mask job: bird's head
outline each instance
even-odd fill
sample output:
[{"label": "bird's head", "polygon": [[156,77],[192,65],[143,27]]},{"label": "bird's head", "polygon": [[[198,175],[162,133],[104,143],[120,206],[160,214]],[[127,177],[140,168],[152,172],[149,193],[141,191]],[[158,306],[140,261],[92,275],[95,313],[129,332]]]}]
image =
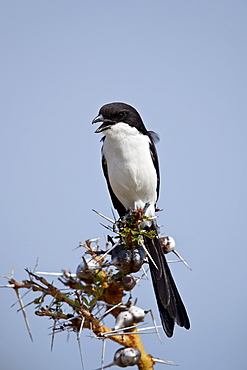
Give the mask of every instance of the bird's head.
[{"label": "bird's head", "polygon": [[101,126],[94,133],[99,133],[109,129],[114,125],[121,122],[137,128],[141,132],[144,134],[147,134],[147,131],[139,114],[136,109],[129,105],[124,103],[118,102],[110,103],[105,105],[100,108],[98,116],[93,119],[92,124],[100,122],[103,122]]}]

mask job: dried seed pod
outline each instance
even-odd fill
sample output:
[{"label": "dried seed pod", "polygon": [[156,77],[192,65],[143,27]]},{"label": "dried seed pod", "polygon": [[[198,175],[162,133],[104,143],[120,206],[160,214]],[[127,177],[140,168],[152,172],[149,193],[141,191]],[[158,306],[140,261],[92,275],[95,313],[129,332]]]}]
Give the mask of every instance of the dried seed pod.
[{"label": "dried seed pod", "polygon": [[169,236],[167,236],[159,238],[161,245],[162,248],[164,253],[166,254],[171,252],[174,251],[175,247],[175,242],[174,238],[173,238]]},{"label": "dried seed pod", "polygon": [[77,278],[90,284],[91,283],[93,283],[94,278],[97,274],[98,272],[97,267],[100,267],[99,263],[94,259],[90,258],[86,259],[83,257],[82,256],[82,261],[78,266],[76,272],[76,274]]},{"label": "dried seed pod", "polygon": [[126,249],[120,246],[117,246],[113,249],[112,254],[112,259],[111,263],[119,269],[122,273],[127,274],[139,271],[143,263],[145,256],[145,252],[142,246],[138,246],[131,250],[132,249]]},{"label": "dried seed pod", "polygon": [[114,356],[114,364],[119,366],[120,367],[134,366],[135,365],[139,362],[141,357],[141,353],[139,349],[135,348],[123,348],[125,347],[121,348],[117,351],[116,352]]},{"label": "dried seed pod", "polygon": [[123,275],[122,282],[123,288],[125,291],[129,291],[133,289],[135,287],[136,283],[136,282],[135,278],[131,275],[125,275],[124,277]]},{"label": "dried seed pod", "polygon": [[132,314],[134,321],[134,323],[138,323],[144,320],[145,316],[145,311],[142,309],[136,306],[131,306],[128,311]]},{"label": "dried seed pod", "polygon": [[143,264],[145,256],[145,251],[143,247],[141,246],[137,246],[139,247],[134,248],[132,252],[132,271],[130,272],[135,272],[139,271]]},{"label": "dried seed pod", "polygon": [[131,268],[131,260],[132,258],[131,251],[128,250],[121,247],[122,246],[117,246],[113,249],[112,254],[112,259],[111,263],[115,266],[123,273],[127,274],[130,272]]},{"label": "dried seed pod", "polygon": [[116,318],[115,327],[114,329],[116,330],[128,327],[133,325],[134,319],[132,314],[128,311],[121,311]]}]

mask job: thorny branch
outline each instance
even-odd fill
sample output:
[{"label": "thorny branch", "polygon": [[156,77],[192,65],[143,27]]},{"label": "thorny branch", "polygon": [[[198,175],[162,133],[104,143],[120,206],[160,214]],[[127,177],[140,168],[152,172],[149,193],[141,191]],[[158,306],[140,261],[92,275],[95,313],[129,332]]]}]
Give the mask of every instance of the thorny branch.
[{"label": "thorny branch", "polygon": [[[136,279],[130,274],[138,271],[145,261],[145,252],[142,247],[142,240],[144,235],[151,238],[155,236],[142,229],[141,224],[147,219],[140,211],[136,211],[124,219],[113,224],[112,231],[117,235],[108,238],[111,248],[105,251],[99,250],[99,246],[94,247],[92,241],[88,240],[82,245],[86,250],[85,255],[82,259],[82,263],[78,266],[76,276],[65,270],[60,274],[59,280],[67,289],[60,289],[49,282],[43,277],[26,269],[29,279],[18,282],[12,277],[8,279],[10,286],[15,290],[28,328],[29,326],[22,301],[19,292],[22,288],[41,294],[33,302],[36,306],[35,315],[50,318],[54,321],[53,333],[66,330],[73,331],[79,335],[82,329],[90,329],[94,334],[96,338],[104,340],[109,339],[125,348],[136,349],[142,355],[133,364],[127,363],[131,366],[137,365],[140,370],[151,370],[156,362],[160,362],[175,365],[171,362],[157,359],[146,353],[142,343],[139,328],[135,325],[144,319],[145,315],[140,319],[133,316],[131,322],[124,322],[120,325],[116,324],[114,331],[102,324],[102,318],[109,314],[113,315],[119,322],[121,314],[130,312],[131,302],[123,303],[123,298],[126,294],[125,292],[133,289],[136,284]],[[166,249],[166,253],[174,250],[174,246],[168,250],[171,245],[164,238],[160,241]],[[102,303],[106,308],[106,312],[102,315],[99,307]],[[117,362],[116,352],[113,364],[125,367]],[[112,266],[118,269],[114,275]],[[112,261],[106,261],[109,254]],[[50,304],[45,303],[50,296]]]},{"label": "thorny branch", "polygon": [[[35,292],[39,292],[43,293],[43,300],[45,296],[51,296],[58,302],[66,304],[72,308],[73,315],[64,313],[61,309],[56,312],[51,309],[51,307],[46,309],[42,307],[34,313],[38,316],[45,316],[51,318],[56,322],[61,320],[64,321],[63,329],[69,329],[77,332],[80,328],[82,320],[84,320],[83,328],[91,329],[97,338],[104,338],[104,334],[112,332],[112,329],[106,327],[87,309],[86,309],[81,301],[79,291],[81,290],[85,293],[85,286],[77,282],[74,282],[71,278],[67,280],[66,285],[76,286],[76,290],[74,292],[77,298],[73,299],[69,298],[68,295],[63,293],[57,288],[53,284],[49,283],[46,279],[26,270],[29,275],[36,280],[25,280],[21,283],[19,283],[12,278],[8,282],[14,285],[14,289],[17,291],[20,289],[31,289]],[[127,335],[123,334],[119,334],[108,336],[109,339],[124,347],[138,348],[141,351],[142,355],[141,359],[138,365],[138,369],[152,369],[154,362],[151,356],[146,353],[142,344],[140,336],[135,329],[132,334]],[[98,301],[103,301],[110,305],[116,305],[116,303],[122,303],[123,290],[120,286],[114,282],[106,287],[101,297],[98,298]],[[121,308],[117,308],[110,313],[116,317]]]}]

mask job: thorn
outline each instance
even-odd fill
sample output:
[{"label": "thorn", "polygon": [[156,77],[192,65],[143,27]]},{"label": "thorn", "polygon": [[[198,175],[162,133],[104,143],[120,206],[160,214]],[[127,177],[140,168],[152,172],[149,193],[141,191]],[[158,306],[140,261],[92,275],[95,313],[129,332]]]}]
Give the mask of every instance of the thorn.
[{"label": "thorn", "polygon": [[[155,332],[149,332],[145,333],[145,331],[152,329],[156,329],[155,328],[154,326],[142,328],[139,328],[139,326],[145,325],[143,324],[136,324],[138,325],[128,326],[130,327],[121,328],[104,333],[101,333],[101,336],[106,338],[110,336],[114,336],[119,332],[124,331],[124,335],[131,335],[148,334],[152,334]],[[136,328],[139,330],[135,331],[126,332],[126,330],[133,329]],[[157,326],[157,328],[161,328],[163,326]]]},{"label": "thorn", "polygon": [[155,318],[154,314],[153,314],[152,310],[149,310],[150,314],[151,314],[152,320],[153,321],[155,330],[159,340],[161,343],[162,345],[162,341],[159,333],[157,324]]},{"label": "thorn", "polygon": [[19,301],[20,306],[24,319],[29,335],[32,342],[33,342],[33,338],[32,336],[30,327],[27,317],[23,303],[23,302],[19,293],[19,290],[17,289],[15,289],[16,294]]},{"label": "thorn", "polygon": [[148,281],[149,279],[149,278],[147,274],[148,269],[147,272],[142,264],[143,275],[142,273],[142,276],[136,281],[138,282],[145,276]]},{"label": "thorn", "polygon": [[105,225],[100,222],[99,224],[108,230],[110,230],[112,233],[113,231],[114,230],[110,227]]},{"label": "thorn", "polygon": [[81,363],[82,367],[82,370],[84,370],[83,356],[82,351],[80,339],[80,337],[83,326],[85,318],[83,316],[83,319],[82,319],[79,331],[77,333],[77,338],[79,350]]},{"label": "thorn", "polygon": [[110,249],[105,252],[107,253],[102,254],[104,255],[100,257],[98,261],[98,262],[103,259],[104,259],[106,255],[110,253],[120,242],[117,242],[117,243],[113,245]]},{"label": "thorn", "polygon": [[[131,326],[123,328],[121,328],[110,331],[102,333],[101,332],[101,337],[106,338],[109,336],[113,336],[117,334],[116,333],[127,330],[136,328],[136,326],[134,325]],[[131,332],[129,333],[124,333],[127,334],[134,334]]]},{"label": "thorn", "polygon": [[122,305],[122,302],[120,302],[116,305],[113,305],[111,308],[104,312],[104,314],[99,318],[99,322],[100,321],[113,310],[118,307]]},{"label": "thorn", "polygon": [[108,368],[116,364],[113,362],[107,365],[102,368],[102,367],[95,370],[100,370]]},{"label": "thorn", "polygon": [[100,216],[113,224],[115,224],[115,221],[112,220],[106,216],[105,216],[99,212],[93,209],[91,210]]},{"label": "thorn", "polygon": [[81,323],[79,331],[79,336],[80,336],[82,331],[85,320],[85,317],[83,317],[81,321]]},{"label": "thorn", "polygon": [[[22,295],[22,300],[30,291],[31,293],[31,291],[30,287],[27,292]],[[24,308],[25,308],[34,303],[34,301],[32,301],[30,302],[25,305],[24,304]],[[13,305],[12,303],[11,308],[17,303],[19,303],[19,300],[17,300]],[[20,307],[17,311],[17,312],[21,311],[21,309]]]},{"label": "thorn", "polygon": [[106,345],[106,338],[104,338],[103,341],[102,345],[102,349],[101,364],[101,370],[105,369],[104,368],[104,360]]},{"label": "thorn", "polygon": [[157,358],[153,357],[151,358],[155,361],[154,362],[166,364],[174,366],[179,366],[176,364],[171,361],[164,360]]},{"label": "thorn", "polygon": [[[141,326],[145,325],[143,324],[145,323],[141,323],[127,327],[116,329],[107,332],[101,333],[101,337],[105,337],[117,335],[115,334],[122,331],[124,331],[124,335],[137,334],[141,331],[146,330],[151,328],[147,328],[139,329],[138,330],[137,332],[125,332],[126,330],[139,328]],[[150,327],[153,328],[155,327]]]},{"label": "thorn", "polygon": [[100,237],[96,237],[96,238],[89,239],[89,242],[93,242],[91,243],[96,242],[94,243],[98,244],[99,238]]},{"label": "thorn", "polygon": [[156,268],[158,271],[158,268],[150,254],[147,249],[143,241],[142,240],[141,244],[144,249],[150,260]]},{"label": "thorn", "polygon": [[159,326],[156,325],[156,327],[154,326],[144,328],[138,329],[138,333],[140,333],[140,332],[152,329],[161,328],[162,326],[161,325]]},{"label": "thorn", "polygon": [[[56,276],[60,276],[58,277],[62,276],[60,277],[64,276],[64,272],[59,273],[57,272],[44,272],[40,271],[42,272],[36,272],[36,275],[41,275]],[[75,279],[76,275],[77,274],[70,273],[69,274],[70,277],[74,277]]]},{"label": "thorn", "polygon": [[173,250],[173,253],[187,266],[192,272],[192,269],[188,264],[180,255],[176,250]]},{"label": "thorn", "polygon": [[54,318],[54,323],[52,328],[52,332],[51,345],[51,352],[53,349],[55,335],[55,328],[57,320],[55,319]]},{"label": "thorn", "polygon": [[111,211],[114,219],[114,223],[116,223],[117,220],[114,212],[114,210],[111,206]]},{"label": "thorn", "polygon": [[8,285],[4,285],[0,286],[0,288],[13,288],[16,286],[13,284],[6,284]]},{"label": "thorn", "polygon": [[35,266],[34,267],[33,272],[35,275],[38,265],[39,257],[37,257],[36,260]]},{"label": "thorn", "polygon": [[9,277],[5,275],[0,275],[2,277],[7,279],[8,280],[12,280],[13,278],[12,274],[11,273],[11,277]]}]

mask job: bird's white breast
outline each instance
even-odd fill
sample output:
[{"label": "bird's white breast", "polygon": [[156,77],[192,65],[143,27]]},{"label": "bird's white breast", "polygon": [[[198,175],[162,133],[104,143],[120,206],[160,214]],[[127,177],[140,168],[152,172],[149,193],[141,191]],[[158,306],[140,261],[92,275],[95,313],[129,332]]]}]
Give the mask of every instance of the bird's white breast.
[{"label": "bird's white breast", "polygon": [[157,175],[153,163],[150,151],[150,140],[148,136],[142,134],[134,127],[132,127],[125,123],[120,122],[114,125],[109,129],[105,131],[106,137],[103,146],[103,153],[106,159],[109,179],[112,189],[117,197],[126,209],[130,209],[143,208],[146,203],[151,203],[146,213],[149,216],[153,216],[157,195],[156,191],[157,187]]}]

